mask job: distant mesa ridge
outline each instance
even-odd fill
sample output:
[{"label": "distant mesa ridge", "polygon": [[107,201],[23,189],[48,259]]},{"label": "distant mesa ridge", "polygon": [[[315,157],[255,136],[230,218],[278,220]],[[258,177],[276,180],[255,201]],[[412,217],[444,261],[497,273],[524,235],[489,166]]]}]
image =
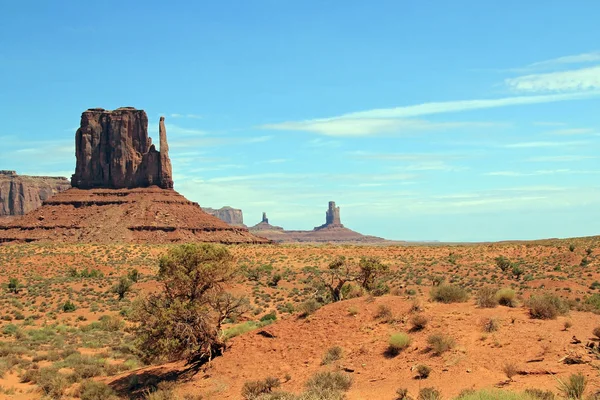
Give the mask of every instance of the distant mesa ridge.
[{"label": "distant mesa ridge", "polygon": [[218,209],[215,209],[207,207],[202,207],[203,211],[218,218],[223,221],[231,225],[238,226],[245,226],[243,220],[243,213],[241,209],[237,209],[227,206],[225,206]]},{"label": "distant mesa ridge", "polygon": [[18,175],[14,170],[0,170],[0,217],[11,216],[18,216],[23,215],[41,206],[43,202],[58,193],[68,189],[71,187],[68,179],[63,177],[40,176]]}]

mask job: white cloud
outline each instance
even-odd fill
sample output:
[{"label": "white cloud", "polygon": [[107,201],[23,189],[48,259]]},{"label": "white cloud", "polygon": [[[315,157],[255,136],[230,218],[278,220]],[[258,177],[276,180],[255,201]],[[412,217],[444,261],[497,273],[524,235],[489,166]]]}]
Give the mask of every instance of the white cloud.
[{"label": "white cloud", "polygon": [[539,74],[533,74],[512,78],[505,79],[505,84],[511,89],[516,92],[530,92],[534,93],[547,92],[586,91],[594,91],[597,95],[597,90],[600,89],[600,65],[588,68]]}]

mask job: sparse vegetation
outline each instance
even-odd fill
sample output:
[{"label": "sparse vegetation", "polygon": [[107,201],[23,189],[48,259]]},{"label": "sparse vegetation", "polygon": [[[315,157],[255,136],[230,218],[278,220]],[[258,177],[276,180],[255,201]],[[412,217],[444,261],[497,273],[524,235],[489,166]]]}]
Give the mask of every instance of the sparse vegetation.
[{"label": "sparse vegetation", "polygon": [[434,355],[440,355],[450,350],[455,346],[455,342],[453,338],[447,335],[439,333],[435,333],[428,337],[427,342],[432,351]]},{"label": "sparse vegetation", "polygon": [[388,344],[387,354],[391,356],[395,356],[399,354],[403,350],[405,349],[411,344],[412,340],[408,334],[401,332],[399,333],[391,334]]},{"label": "sparse vegetation", "polygon": [[465,289],[455,285],[449,284],[442,284],[439,286],[433,287],[430,292],[432,300],[443,303],[451,303],[464,302],[468,299],[468,295]]},{"label": "sparse vegetation", "polygon": [[208,244],[188,244],[171,248],[167,254],[160,259],[158,278],[162,285],[162,291],[148,296],[139,305],[136,316],[139,323],[137,331],[139,348],[147,359],[164,359],[185,358],[189,359],[210,358],[220,354],[225,345],[221,334],[221,326],[225,320],[237,316],[246,310],[246,303],[243,298],[237,298],[225,292],[222,286],[233,279],[235,271],[229,251],[223,246]]},{"label": "sparse vegetation", "polygon": [[554,319],[559,315],[563,315],[569,312],[569,308],[568,304],[558,297],[547,293],[540,296],[541,295],[532,296],[527,303],[529,309],[530,317],[538,319]]},{"label": "sparse vegetation", "polygon": [[343,349],[339,346],[335,346],[328,349],[323,357],[322,362],[323,365],[326,365],[338,360],[342,358],[343,353]]},{"label": "sparse vegetation", "polygon": [[491,287],[483,287],[477,292],[476,301],[477,305],[482,308],[493,308],[497,306],[499,302],[497,296],[497,290]]},{"label": "sparse vegetation", "polygon": [[559,380],[559,389],[563,394],[565,398],[570,399],[582,399],[586,389],[587,385],[587,380],[584,375],[580,373],[570,375],[568,380],[566,381]]}]

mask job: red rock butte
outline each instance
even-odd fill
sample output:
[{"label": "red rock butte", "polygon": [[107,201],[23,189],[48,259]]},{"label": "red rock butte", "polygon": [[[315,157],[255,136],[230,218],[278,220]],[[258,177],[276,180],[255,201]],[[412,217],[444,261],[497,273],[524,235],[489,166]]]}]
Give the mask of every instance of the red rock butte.
[{"label": "red rock butte", "polygon": [[227,244],[244,243],[270,243],[268,239],[253,235],[246,228],[231,226],[217,218],[204,212],[197,203],[188,200],[173,189],[172,171],[169,157],[164,117],[160,118],[159,132],[160,138],[160,151],[156,150],[147,133],[148,120],[145,111],[125,106],[114,111],[99,109],[89,109],[82,114],[81,125],[76,134],[76,170],[72,177],[73,187],[44,201],[42,206],[17,219],[11,219],[0,224],[0,243],[15,242],[124,243],[216,242]]}]

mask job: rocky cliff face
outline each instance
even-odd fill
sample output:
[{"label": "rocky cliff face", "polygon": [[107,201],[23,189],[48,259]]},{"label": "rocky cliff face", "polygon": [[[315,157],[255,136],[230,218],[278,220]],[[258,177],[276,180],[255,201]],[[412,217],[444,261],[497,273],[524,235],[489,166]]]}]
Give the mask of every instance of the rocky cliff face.
[{"label": "rocky cliff face", "polygon": [[29,176],[25,175],[17,175],[15,171],[0,171],[0,216],[8,216],[23,215],[41,206],[42,202],[54,195],[71,187],[68,179],[61,177]]},{"label": "rocky cliff face", "polygon": [[206,207],[201,208],[207,213],[214,216],[231,225],[240,226],[244,226],[243,219],[243,215],[242,210],[233,208],[228,206],[226,206],[219,209],[205,208]]},{"label": "rocky cliff face", "polygon": [[160,118],[159,130],[160,140],[160,151],[157,151],[148,134],[148,119],[145,111],[129,107],[123,107],[113,111],[98,108],[90,109],[82,113],[80,127],[76,133],[76,169],[71,181],[72,186],[84,189],[95,188],[112,188],[110,189],[148,187],[154,185],[167,189],[173,188],[172,171],[168,150],[164,117]]}]

